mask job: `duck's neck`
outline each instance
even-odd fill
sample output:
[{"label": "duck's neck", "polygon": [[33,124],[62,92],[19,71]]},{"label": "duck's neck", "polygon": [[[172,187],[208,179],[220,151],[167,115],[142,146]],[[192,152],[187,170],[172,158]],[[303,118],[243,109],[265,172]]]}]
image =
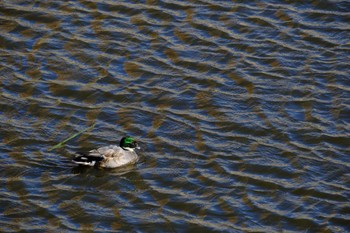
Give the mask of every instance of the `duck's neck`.
[{"label": "duck's neck", "polygon": [[133,148],[125,147],[121,147],[122,149],[128,151],[133,152],[135,150]]}]

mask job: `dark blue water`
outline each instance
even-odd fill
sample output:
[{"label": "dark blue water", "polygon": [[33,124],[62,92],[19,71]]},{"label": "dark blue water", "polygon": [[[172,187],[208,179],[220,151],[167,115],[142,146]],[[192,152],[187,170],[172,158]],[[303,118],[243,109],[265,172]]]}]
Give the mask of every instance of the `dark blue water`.
[{"label": "dark blue water", "polygon": [[[76,231],[115,232],[349,232],[350,213],[349,156],[350,103],[349,99],[350,1],[213,1],[209,0],[177,1],[55,1],[43,2],[2,0],[0,7],[0,232],[72,232]],[[77,167],[70,162],[74,152],[117,143],[123,135],[131,135],[141,142],[140,160],[137,164],[119,169],[100,169]],[[95,127],[70,140],[62,147],[50,150],[56,144],[94,124]]]}]

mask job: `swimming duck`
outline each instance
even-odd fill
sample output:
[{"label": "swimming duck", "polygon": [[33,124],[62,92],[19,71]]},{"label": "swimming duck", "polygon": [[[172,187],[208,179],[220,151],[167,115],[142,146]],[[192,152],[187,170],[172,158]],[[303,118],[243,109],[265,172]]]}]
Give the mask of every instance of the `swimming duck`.
[{"label": "swimming duck", "polygon": [[113,168],[120,167],[126,165],[135,163],[138,159],[138,156],[134,150],[136,149],[140,149],[137,142],[130,136],[126,136],[121,139],[119,146],[113,145],[107,146],[92,150],[86,153],[77,153],[75,157],[73,158],[72,162],[81,165],[101,167],[109,168]]}]

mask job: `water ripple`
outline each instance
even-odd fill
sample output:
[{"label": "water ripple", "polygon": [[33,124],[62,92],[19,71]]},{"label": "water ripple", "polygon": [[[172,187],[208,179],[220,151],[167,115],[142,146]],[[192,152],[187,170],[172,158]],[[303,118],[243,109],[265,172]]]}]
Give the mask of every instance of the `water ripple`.
[{"label": "water ripple", "polygon": [[[0,137],[1,229],[7,232],[47,230],[112,232],[119,231],[166,231],[275,232],[347,232],[349,219],[348,156],[349,108],[348,59],[349,50],[348,1],[314,1],[293,3],[273,0],[246,3],[206,0],[184,1],[82,1],[74,2],[52,2],[4,1],[0,4],[0,107],[1,133]],[[75,167],[69,162],[74,151],[115,143],[127,133],[141,140],[140,162],[135,165],[113,171]],[[65,147],[49,152],[50,147],[96,122],[95,129],[71,140]]]}]

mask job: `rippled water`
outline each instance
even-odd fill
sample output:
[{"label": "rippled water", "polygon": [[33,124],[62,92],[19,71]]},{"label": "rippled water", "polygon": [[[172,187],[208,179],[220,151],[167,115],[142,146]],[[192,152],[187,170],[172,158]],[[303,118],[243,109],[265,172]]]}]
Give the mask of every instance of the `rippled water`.
[{"label": "rippled water", "polygon": [[[349,101],[350,1],[227,1],[201,0],[183,1],[157,0],[137,1],[87,0],[73,1],[23,1],[1,0],[0,5],[0,114],[1,123],[0,146],[0,232],[84,231],[107,232],[123,231],[154,232],[215,231],[232,232],[349,232],[350,212]],[[69,161],[75,151],[116,143],[126,134],[136,137],[142,142],[141,160],[136,165],[122,169],[104,170],[76,167]],[[49,151],[52,146],[94,123],[95,128],[68,142],[63,148]]]}]

